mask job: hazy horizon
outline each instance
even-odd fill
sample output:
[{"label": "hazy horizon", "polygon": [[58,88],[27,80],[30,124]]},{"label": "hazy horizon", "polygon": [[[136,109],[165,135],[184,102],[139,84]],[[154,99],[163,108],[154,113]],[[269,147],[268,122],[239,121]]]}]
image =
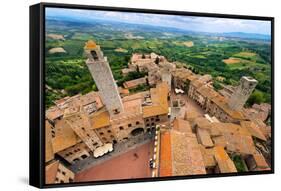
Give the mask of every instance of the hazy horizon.
[{"label": "hazy horizon", "polygon": [[120,22],[134,24],[141,24],[155,26],[167,27],[198,32],[221,33],[229,33],[236,32],[247,33],[251,33],[271,36],[271,22],[269,21],[252,20],[238,19],[218,18],[208,17],[190,16],[168,15],[163,14],[163,15],[147,13],[131,13],[127,12],[105,11],[87,10],[77,9],[55,8],[46,8],[46,18],[55,17],[62,18],[66,18],[84,21],[102,20]]}]

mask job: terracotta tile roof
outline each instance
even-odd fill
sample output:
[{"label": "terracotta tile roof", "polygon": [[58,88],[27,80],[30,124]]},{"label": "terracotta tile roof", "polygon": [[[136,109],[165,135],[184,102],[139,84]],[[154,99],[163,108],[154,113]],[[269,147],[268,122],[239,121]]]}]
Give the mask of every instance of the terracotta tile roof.
[{"label": "terracotta tile roof", "polygon": [[[129,118],[139,116],[142,114],[142,108],[141,103],[142,105],[142,100],[141,98],[137,98],[135,99],[124,99],[122,100],[124,109],[124,111],[120,113],[113,116],[112,115],[110,121],[117,120],[127,120]],[[128,95],[127,97],[129,97]]]},{"label": "terracotta tile roof", "polygon": [[192,122],[197,118],[203,115],[201,115],[201,114],[194,110],[187,109],[185,114],[184,119]]},{"label": "terracotta tile roof", "polygon": [[54,106],[50,108],[46,111],[46,116],[49,120],[53,120],[52,121],[60,117],[62,117],[64,113],[63,110],[60,109],[56,106]]},{"label": "terracotta tile roof", "polygon": [[102,102],[100,95],[96,92],[93,91],[84,95],[77,99],[81,100],[80,101],[80,104],[83,106],[93,103],[95,103],[97,109],[101,108],[105,105]]},{"label": "terracotta tile roof", "polygon": [[125,68],[121,70],[122,74],[127,74],[136,70],[132,68]]},{"label": "terracotta tile roof", "polygon": [[92,40],[90,40],[86,42],[84,48],[85,49],[89,50],[93,50],[93,49],[97,48],[97,47],[96,43]]},{"label": "terracotta tile roof", "polygon": [[202,83],[199,79],[197,80],[195,80],[191,82],[191,85],[195,87],[197,89],[204,85],[203,81]]},{"label": "terracotta tile roof", "polygon": [[107,110],[105,109],[101,109],[103,110],[100,110],[94,113],[90,116],[91,127],[94,129],[108,126],[110,125],[110,116]]},{"label": "terracotta tile roof", "polygon": [[202,174],[206,174],[204,160],[200,150],[200,148],[195,135],[193,133],[187,132],[181,132],[174,130],[171,131],[172,145],[172,155],[173,171],[173,175],[189,175]]},{"label": "terracotta tile roof", "polygon": [[215,146],[217,146],[226,147],[227,143],[224,136],[215,136],[217,137],[213,137],[212,139],[214,142]]},{"label": "terracotta tile roof", "polygon": [[54,157],[52,142],[51,139],[52,139],[51,134],[51,127],[52,127],[50,123],[46,120],[45,123],[45,138],[46,136],[45,141],[45,162],[47,162],[55,158]]},{"label": "terracotta tile roof", "polygon": [[247,129],[243,128],[239,125],[231,123],[213,123],[219,130],[222,134],[223,135],[226,142],[226,148],[228,151],[237,152],[243,154],[252,154],[255,152],[255,148],[253,140],[251,136],[251,135]]},{"label": "terracotta tile roof", "polygon": [[56,177],[59,164],[59,161],[55,161],[51,163],[45,167],[45,182],[46,184],[50,184],[55,183],[55,179]]},{"label": "terracotta tile roof", "polygon": [[56,105],[57,106],[60,108],[61,108],[61,106],[65,105],[66,101],[71,97],[67,96],[65,97],[55,101],[54,102]]},{"label": "terracotta tile roof", "polygon": [[213,88],[206,86],[202,86],[196,90],[202,95],[202,96],[207,97],[210,99],[215,97],[219,95],[220,94],[213,89]]},{"label": "terracotta tile roof", "polygon": [[214,155],[221,173],[224,173],[237,172],[236,168],[233,162],[225,151],[223,147],[219,146],[215,146],[217,147],[214,147]]},{"label": "terracotta tile roof", "polygon": [[232,123],[225,123],[219,122],[215,122],[211,124],[213,125],[213,126],[217,128],[220,132],[225,133],[232,133],[246,135],[250,135],[250,134],[246,129],[242,128],[241,127],[240,125]]},{"label": "terracotta tile roof", "polygon": [[171,144],[171,136],[169,131],[162,131],[160,137],[160,158],[159,175],[160,177],[167,176],[172,176],[172,161]]},{"label": "terracotta tile roof", "polygon": [[62,119],[57,122],[55,126],[55,136],[52,140],[53,149],[54,153],[56,153],[67,148],[72,146],[79,142],[80,139],[78,137],[72,129],[66,122],[65,119]]},{"label": "terracotta tile roof", "polygon": [[216,97],[212,97],[211,100],[221,109],[231,117],[234,119],[243,120],[245,120],[246,119],[242,112],[233,110],[229,107],[228,102],[225,97],[221,96],[214,96]]},{"label": "terracotta tile roof", "polygon": [[180,78],[178,79],[184,80],[193,81],[198,79],[197,75],[196,75],[189,70],[184,68],[179,68],[181,69],[176,69],[176,70],[172,72],[172,75],[176,78]]},{"label": "terracotta tile roof", "polygon": [[123,86],[128,89],[138,87],[136,86],[142,85],[147,83],[147,77],[142,77],[144,78],[140,78],[133,80],[127,81],[123,83]]},{"label": "terracotta tile roof", "polygon": [[130,90],[125,88],[119,87],[118,88],[119,93],[125,95],[129,95],[130,92],[128,91]]},{"label": "terracotta tile roof", "polygon": [[242,121],[240,122],[242,127],[247,129],[253,137],[255,137],[265,141],[267,140],[266,138],[260,129],[254,122],[250,121]]},{"label": "terracotta tile roof", "polygon": [[144,97],[150,95],[150,92],[148,91],[143,91],[145,92],[140,92],[129,95],[122,98],[122,101],[125,102],[131,100],[139,99],[144,100]]},{"label": "terracotta tile roof", "polygon": [[198,128],[197,129],[197,136],[200,144],[201,143],[203,146],[208,147],[213,147],[214,145],[214,144],[208,131],[209,130]]},{"label": "terracotta tile roof", "polygon": [[168,92],[169,92],[168,88],[168,84],[164,82],[161,83],[156,85],[156,88],[152,88],[150,91],[151,95],[152,105],[148,106],[143,106],[143,116],[144,118],[160,115],[168,114],[168,99],[167,101],[168,96]]},{"label": "terracotta tile roof", "polygon": [[194,124],[200,128],[209,129],[211,128],[211,123],[207,118],[203,117],[199,117],[194,120]]},{"label": "terracotta tile roof", "polygon": [[181,132],[188,132],[192,133],[192,129],[190,123],[188,121],[181,119],[174,119],[173,124],[173,129]]},{"label": "terracotta tile roof", "polygon": [[214,122],[210,124],[210,127],[209,132],[211,136],[216,137],[222,135],[221,131],[220,131],[216,125],[216,123],[217,123],[219,122]]},{"label": "terracotta tile roof", "polygon": [[205,166],[206,167],[212,167],[216,166],[216,162],[214,156],[214,152],[213,148],[210,148],[206,149],[203,145],[199,145],[201,153],[202,153],[203,158]]}]

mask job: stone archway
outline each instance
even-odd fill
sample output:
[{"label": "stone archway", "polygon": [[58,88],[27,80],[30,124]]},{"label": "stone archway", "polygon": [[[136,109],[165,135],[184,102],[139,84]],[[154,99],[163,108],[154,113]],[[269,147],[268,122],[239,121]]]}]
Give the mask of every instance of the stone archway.
[{"label": "stone archway", "polygon": [[140,135],[140,134],[144,133],[144,129],[140,127],[138,128],[137,128],[131,131],[131,135],[134,136]]}]

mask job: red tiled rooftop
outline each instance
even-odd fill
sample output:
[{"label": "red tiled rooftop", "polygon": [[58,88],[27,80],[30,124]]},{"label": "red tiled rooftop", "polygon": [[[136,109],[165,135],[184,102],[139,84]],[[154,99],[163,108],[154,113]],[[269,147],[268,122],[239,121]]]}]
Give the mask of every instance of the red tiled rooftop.
[{"label": "red tiled rooftop", "polygon": [[163,131],[165,132],[161,132],[160,147],[160,160],[159,175],[160,177],[165,176],[172,176],[172,161],[171,144],[171,136],[169,131]]}]

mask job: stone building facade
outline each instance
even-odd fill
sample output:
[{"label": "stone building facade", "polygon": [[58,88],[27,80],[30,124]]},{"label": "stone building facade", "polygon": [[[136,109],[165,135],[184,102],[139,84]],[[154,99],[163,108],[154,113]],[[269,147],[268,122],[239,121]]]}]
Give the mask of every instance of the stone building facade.
[{"label": "stone building facade", "polygon": [[46,174],[45,179],[45,183],[47,184],[64,183],[69,183],[74,181],[74,176],[75,176],[73,172],[67,168],[61,163],[57,160],[49,164],[45,167]]},{"label": "stone building facade", "polygon": [[91,151],[87,145],[83,142],[78,143],[62,151],[58,152],[58,155],[65,159],[67,161],[71,164],[73,164],[78,161],[82,160],[90,156],[91,155]]}]

